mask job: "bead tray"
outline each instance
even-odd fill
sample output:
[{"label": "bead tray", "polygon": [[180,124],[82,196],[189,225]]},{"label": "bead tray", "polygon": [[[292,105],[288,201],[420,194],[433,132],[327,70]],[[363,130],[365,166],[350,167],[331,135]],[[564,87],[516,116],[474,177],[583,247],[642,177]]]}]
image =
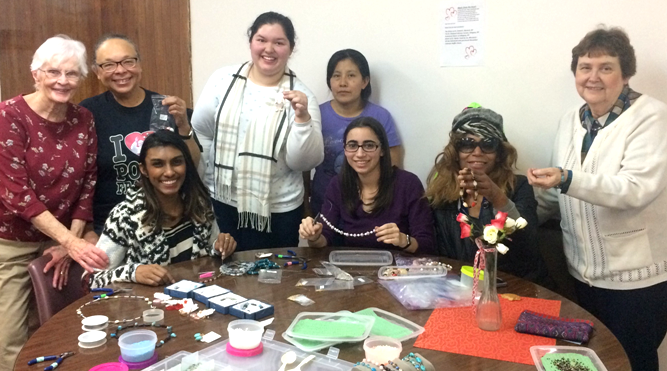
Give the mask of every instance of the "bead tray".
[{"label": "bead tray", "polygon": [[545,371],[547,370],[542,363],[542,357],[548,354],[575,354],[587,357],[591,360],[596,370],[590,370],[593,371],[607,371],[607,369],[594,351],[588,348],[579,346],[531,346],[530,351],[538,371]]},{"label": "bead tray", "polygon": [[[361,315],[343,312],[334,313],[328,312],[302,312],[298,314],[285,332],[289,337],[310,340],[330,342],[355,342],[362,341],[368,337],[375,322],[375,318],[368,316]],[[298,322],[306,319],[320,321],[348,323],[359,324],[364,326],[364,331],[362,335],[356,337],[350,336],[340,337],[336,337],[329,334],[313,335],[307,335],[295,333],[294,330]]]},{"label": "bead tray", "polygon": [[[297,360],[286,368],[290,370],[295,367],[306,357],[310,354],[290,345],[273,340],[261,339],[264,349],[261,355],[250,357],[235,357],[228,354],[226,350],[228,339],[199,351],[199,361],[204,362],[213,360],[215,364],[214,370],[237,371],[244,371],[248,370],[259,371],[276,371],[281,365],[280,356],[289,351],[294,351],[297,356]],[[314,359],[301,368],[302,371],[349,371],[356,365],[343,360],[331,358],[324,355],[315,353]],[[172,356],[144,370],[145,371],[181,371],[181,360],[191,354],[185,351],[180,351]]]},{"label": "bead tray", "polygon": [[383,266],[392,264],[393,260],[393,256],[389,251],[383,250],[335,250],[330,252],[329,257],[329,261],[333,264],[340,266]]},{"label": "bead tray", "polygon": [[378,279],[384,280],[413,279],[427,277],[439,277],[446,276],[447,272],[447,268],[444,266],[383,266],[378,271]]}]

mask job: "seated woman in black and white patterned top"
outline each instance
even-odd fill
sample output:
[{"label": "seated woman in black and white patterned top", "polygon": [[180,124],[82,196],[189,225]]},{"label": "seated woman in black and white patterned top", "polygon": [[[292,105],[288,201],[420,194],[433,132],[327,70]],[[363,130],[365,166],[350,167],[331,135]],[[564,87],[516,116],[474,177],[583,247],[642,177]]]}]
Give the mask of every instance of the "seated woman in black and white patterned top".
[{"label": "seated woman in black and white patterned top", "polygon": [[103,287],[112,282],[134,282],[156,286],[175,282],[165,266],[169,264],[195,259],[201,256],[215,255],[230,256],[236,248],[236,242],[231,235],[219,232],[207,188],[200,179],[187,146],[177,134],[167,130],[160,130],[146,137],[141,150],[139,162],[142,175],[137,187],[128,191],[126,199],[111,210],[97,245],[108,255],[110,262],[106,270],[95,273],[90,287]]}]

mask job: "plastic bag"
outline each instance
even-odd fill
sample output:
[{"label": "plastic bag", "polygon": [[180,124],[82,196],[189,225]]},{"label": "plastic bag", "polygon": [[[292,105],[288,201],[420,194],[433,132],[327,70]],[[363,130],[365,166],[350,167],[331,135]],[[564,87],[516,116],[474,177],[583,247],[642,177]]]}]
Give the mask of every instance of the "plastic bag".
[{"label": "plastic bag", "polygon": [[355,287],[375,282],[373,280],[365,276],[356,276],[355,278],[354,276],[353,284]]},{"label": "plastic bag", "polygon": [[304,286],[320,286],[327,285],[331,284],[334,280],[334,278],[302,278],[297,282],[295,286],[297,287]]},{"label": "plastic bag", "polygon": [[317,292],[318,291],[328,291],[345,290],[349,290],[354,289],[354,286],[353,281],[336,280],[331,283],[327,285],[325,285],[315,286]]},{"label": "plastic bag", "polygon": [[320,276],[332,276],[332,274],[328,269],[324,268],[319,268],[319,267],[313,269],[313,272]]},{"label": "plastic bag", "polygon": [[301,294],[296,294],[298,295],[293,295],[288,297],[288,301],[289,300],[293,301],[303,306],[308,306],[314,304],[315,302],[311,299]]},{"label": "plastic bag", "polygon": [[167,97],[163,95],[152,95],[151,97],[153,104],[153,109],[151,113],[150,126],[149,126],[151,131],[155,131],[163,129],[174,131],[176,127],[175,120],[173,116],[168,112],[169,108],[168,106],[162,104],[162,101]]},{"label": "plastic bag", "polygon": [[327,270],[333,274],[336,279],[336,280],[351,281],[353,280],[353,277],[348,273],[339,268],[333,264],[329,262],[323,261],[321,261],[321,263]]},{"label": "plastic bag", "polygon": [[379,280],[378,282],[383,286],[405,307],[410,310],[444,308],[445,307],[461,307],[471,305],[471,297],[470,288],[463,286],[458,279],[453,279],[445,277],[434,278],[426,277],[417,279],[403,280]]}]

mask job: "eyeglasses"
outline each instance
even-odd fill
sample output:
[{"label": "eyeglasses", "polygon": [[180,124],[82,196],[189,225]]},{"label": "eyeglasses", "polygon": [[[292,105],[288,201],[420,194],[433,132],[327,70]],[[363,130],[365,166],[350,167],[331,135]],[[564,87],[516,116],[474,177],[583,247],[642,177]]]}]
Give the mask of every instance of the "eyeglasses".
[{"label": "eyeglasses", "polygon": [[113,72],[117,69],[118,65],[122,65],[126,69],[131,69],[137,66],[138,58],[134,57],[135,58],[128,58],[118,62],[112,61],[106,62],[96,65],[104,71],[108,73]]},{"label": "eyeglasses", "polygon": [[[46,76],[50,79],[59,79],[63,74],[63,72],[57,69],[47,69],[49,70],[38,69],[43,72],[44,72]],[[74,82],[78,81],[81,78],[81,74],[77,71],[65,71],[64,74],[67,80]]]},{"label": "eyeglasses", "polygon": [[365,141],[360,145],[358,142],[354,141],[350,141],[345,144],[344,148],[346,152],[357,152],[359,148],[362,148],[364,152],[375,152],[380,146],[379,144],[372,141]]},{"label": "eyeglasses", "polygon": [[466,137],[458,140],[456,146],[457,151],[464,153],[472,153],[478,146],[482,152],[488,154],[495,153],[498,149],[501,141],[496,138],[485,138],[479,141],[474,140],[473,138]]}]

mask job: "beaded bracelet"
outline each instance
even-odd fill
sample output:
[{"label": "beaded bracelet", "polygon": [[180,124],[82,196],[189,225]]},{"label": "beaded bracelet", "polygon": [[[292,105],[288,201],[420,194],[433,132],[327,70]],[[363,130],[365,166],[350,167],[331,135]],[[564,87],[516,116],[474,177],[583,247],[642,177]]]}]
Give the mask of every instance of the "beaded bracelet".
[{"label": "beaded bracelet", "polygon": [[[130,295],[124,296],[119,296],[113,295],[115,296],[107,296],[98,298],[88,302],[80,306],[76,311],[79,316],[85,319],[87,317],[83,315],[82,310],[85,306],[98,302],[105,300],[114,299],[128,298],[133,299],[143,299],[150,308],[151,309],[156,308],[152,304],[151,299],[143,296]],[[133,322],[142,319],[142,316],[138,316],[138,317],[127,319],[109,321],[109,323],[116,323],[114,324],[120,323]]]},{"label": "beaded bracelet", "polygon": [[168,334],[166,338],[156,343],[156,347],[160,347],[172,338],[176,337],[176,334],[172,332],[172,326],[168,326],[160,324],[154,322],[150,324],[140,324],[135,322],[133,325],[129,325],[124,327],[119,325],[114,333],[110,333],[110,337],[114,338],[118,338],[118,332],[124,330],[128,328],[145,327],[157,327],[166,328]]},{"label": "beaded bracelet", "polygon": [[553,187],[557,189],[561,189],[561,188],[565,182],[565,173],[563,168],[559,166],[558,169],[560,170],[561,178],[560,183],[557,185]]},{"label": "beaded bracelet", "polygon": [[411,363],[415,368],[417,370],[425,371],[426,369],[422,362],[421,358],[417,356],[412,352],[411,351],[408,355],[402,358],[403,361]]},{"label": "beaded bracelet", "polygon": [[397,364],[392,361],[388,361],[388,365],[386,365],[384,366],[385,370],[394,371],[403,371]]}]

